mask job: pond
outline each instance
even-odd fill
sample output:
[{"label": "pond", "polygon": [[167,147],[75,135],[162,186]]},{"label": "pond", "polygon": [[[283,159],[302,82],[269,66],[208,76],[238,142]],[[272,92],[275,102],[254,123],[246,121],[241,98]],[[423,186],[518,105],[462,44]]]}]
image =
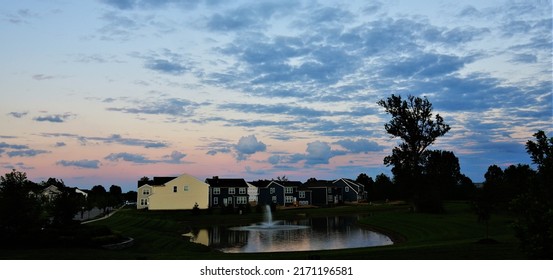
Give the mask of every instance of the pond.
[{"label": "pond", "polygon": [[381,246],[393,244],[392,240],[386,235],[357,227],[357,221],[362,217],[357,216],[341,216],[306,218],[276,222],[274,227],[266,227],[260,224],[254,225],[230,227],[215,226],[208,228],[195,229],[184,235],[189,237],[192,242],[201,243],[223,252],[230,253],[271,252],[306,251],[352,248]]}]

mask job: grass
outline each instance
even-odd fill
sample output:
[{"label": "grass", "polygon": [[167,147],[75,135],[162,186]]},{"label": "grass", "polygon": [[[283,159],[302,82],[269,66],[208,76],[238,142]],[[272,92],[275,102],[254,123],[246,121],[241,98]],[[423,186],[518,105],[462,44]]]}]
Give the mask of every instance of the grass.
[{"label": "grass", "polygon": [[275,219],[284,219],[297,216],[323,216],[339,214],[363,213],[369,216],[360,222],[363,226],[385,232],[399,242],[392,246],[304,252],[230,254],[226,254],[214,251],[208,247],[188,241],[182,234],[192,227],[207,225],[226,225],[247,224],[260,221],[263,214],[253,213],[242,215],[234,215],[204,214],[195,217],[188,211],[141,211],[129,208],[124,208],[108,219],[92,223],[107,226],[117,233],[135,238],[135,246],[121,250],[110,250],[90,248],[49,248],[29,250],[8,250],[0,251],[0,258],[5,259],[199,259],[378,259],[382,260],[397,259],[521,259],[525,257],[518,249],[518,243],[510,227],[511,217],[503,215],[493,215],[490,224],[490,237],[498,242],[493,244],[484,244],[477,242],[485,237],[485,226],[476,221],[476,215],[471,212],[468,204],[464,202],[453,202],[446,205],[447,214],[432,214],[410,213],[408,205],[364,205],[329,208],[281,210],[274,213]]}]

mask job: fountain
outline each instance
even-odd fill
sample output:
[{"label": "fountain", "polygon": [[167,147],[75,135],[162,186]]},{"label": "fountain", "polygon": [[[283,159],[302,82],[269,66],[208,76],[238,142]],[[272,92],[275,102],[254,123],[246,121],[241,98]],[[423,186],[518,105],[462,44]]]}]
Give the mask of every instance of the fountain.
[{"label": "fountain", "polygon": [[230,228],[230,230],[254,231],[267,230],[295,230],[306,229],[310,226],[296,225],[284,224],[280,221],[273,221],[271,209],[269,205],[265,205],[264,220],[265,221],[247,226],[235,227]]}]

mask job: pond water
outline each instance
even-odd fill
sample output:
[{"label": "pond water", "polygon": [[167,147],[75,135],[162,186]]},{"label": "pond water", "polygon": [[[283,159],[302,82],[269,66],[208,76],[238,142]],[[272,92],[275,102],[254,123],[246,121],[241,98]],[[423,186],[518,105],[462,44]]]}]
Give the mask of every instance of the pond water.
[{"label": "pond water", "polygon": [[192,242],[200,243],[221,251],[228,253],[271,252],[304,251],[337,249],[380,246],[393,244],[392,240],[386,235],[357,227],[357,222],[361,216],[336,216],[330,217],[307,218],[275,222],[278,226],[266,227],[261,224],[243,226],[227,227],[215,226],[208,228],[195,229],[184,235],[190,237]]}]

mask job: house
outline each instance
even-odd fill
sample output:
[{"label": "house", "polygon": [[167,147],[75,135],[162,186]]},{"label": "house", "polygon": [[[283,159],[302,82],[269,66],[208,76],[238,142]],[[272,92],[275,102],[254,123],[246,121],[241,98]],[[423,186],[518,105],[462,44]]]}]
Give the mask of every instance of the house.
[{"label": "house", "polygon": [[209,186],[205,183],[188,174],[183,174],[177,177],[155,177],[151,180],[142,179],[138,181],[137,202],[137,209],[162,210],[176,210],[193,209],[196,204],[198,208],[203,209],[208,208],[209,198]]},{"label": "house", "polygon": [[218,207],[226,207],[230,205],[234,208],[238,208],[245,205],[249,203],[249,197],[248,190],[249,186],[244,179],[232,178],[219,178],[218,176],[214,176],[205,180],[205,182],[209,187],[209,208]]},{"label": "house", "polygon": [[40,196],[48,201],[52,201],[62,193],[62,191],[59,186],[51,185],[42,190],[40,194]]},{"label": "house", "polygon": [[258,187],[251,183],[247,182],[248,187],[247,191],[249,198],[248,200],[250,204],[255,205],[257,204],[258,200]]},{"label": "house", "polygon": [[298,181],[279,181],[274,180],[270,181],[258,181],[253,183],[258,186],[259,192],[258,199],[258,203],[265,205],[275,204],[283,206],[300,205],[307,205],[311,204],[311,190],[304,188],[302,183]]},{"label": "house", "polygon": [[333,205],[338,203],[340,198],[340,193],[337,187],[332,183],[335,181],[325,180],[310,180],[304,184],[304,188],[305,187],[311,190],[312,194],[312,204],[319,206],[326,206]]},{"label": "house", "polygon": [[312,204],[322,206],[334,205],[339,203],[348,202],[359,202],[364,196],[364,191],[362,185],[352,180],[344,178],[334,180],[314,180],[306,182],[304,186],[312,191]]},{"label": "house", "polygon": [[341,202],[358,202],[364,198],[364,188],[362,184],[357,183],[350,179],[343,178],[336,180],[332,183],[338,189],[339,197]]}]

